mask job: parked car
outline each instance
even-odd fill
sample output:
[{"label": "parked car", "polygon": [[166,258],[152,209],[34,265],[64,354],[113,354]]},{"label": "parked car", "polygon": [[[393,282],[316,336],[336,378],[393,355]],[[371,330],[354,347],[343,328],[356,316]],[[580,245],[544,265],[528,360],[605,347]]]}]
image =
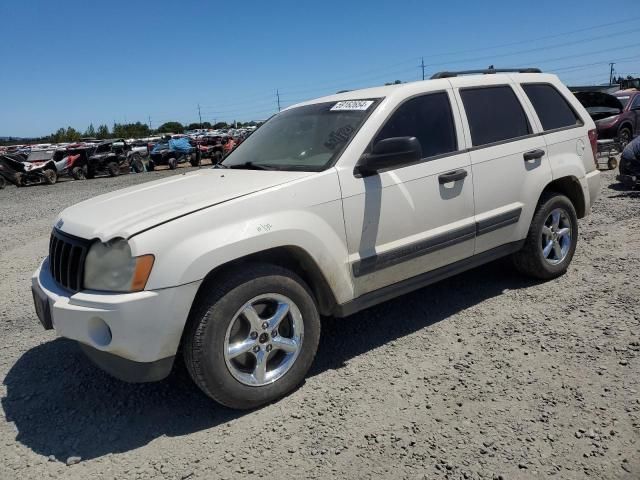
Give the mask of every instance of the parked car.
[{"label": "parked car", "polygon": [[222,136],[204,136],[197,139],[197,145],[200,152],[201,158],[210,158],[213,164],[220,162],[224,155],[224,147],[222,143]]},{"label": "parked car", "polygon": [[163,165],[168,165],[171,170],[176,169],[179,163],[190,162],[193,167],[199,165],[199,156],[197,151],[191,144],[188,138],[182,137],[166,139],[155,144],[150,154],[149,169],[154,170],[156,166]]},{"label": "parked car", "polygon": [[601,187],[596,162],[596,126],[582,105],[556,77],[529,68],[517,74],[490,70],[491,75],[437,74],[429,81],[352,91],[289,107],[271,118],[215,168],[209,168],[93,198],[62,211],[52,232],[49,254],[33,276],[33,298],[42,325],[78,342],[91,360],[116,377],[130,381],[156,381],[166,376],[180,353],[194,381],[208,396],[232,408],[253,408],[279,398],[301,383],[314,359],[320,337],[320,315],[342,317],[501,257],[511,256],[519,271],[545,281],[562,275],[570,265],[578,239],[578,218],[588,215]]},{"label": "parked car", "polygon": [[633,137],[640,134],[640,90],[623,90],[611,94],[603,92],[591,91],[575,92],[576,96],[595,121],[598,132],[598,139],[615,139],[622,150]]},{"label": "parked car", "polygon": [[91,155],[87,160],[87,167],[86,178],[93,178],[98,174],[107,174],[110,176],[118,176],[125,168],[128,172],[131,167],[135,172],[139,173],[144,171],[144,165],[140,156],[137,152],[133,152],[130,145],[123,139],[106,140],[96,145],[95,149]]},{"label": "parked car", "polygon": [[22,155],[6,153],[0,156],[0,175],[8,182],[20,187],[41,184],[55,184],[57,180],[57,175],[55,163],[50,158],[40,161],[26,161]]}]

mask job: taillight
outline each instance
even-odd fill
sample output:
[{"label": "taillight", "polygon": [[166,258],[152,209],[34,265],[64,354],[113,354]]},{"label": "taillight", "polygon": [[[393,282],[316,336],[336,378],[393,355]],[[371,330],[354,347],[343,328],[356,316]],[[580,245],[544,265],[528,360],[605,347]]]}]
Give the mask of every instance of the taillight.
[{"label": "taillight", "polygon": [[588,131],[588,134],[593,154],[593,157],[596,168],[598,167],[597,156],[598,149],[597,142],[598,137],[597,130],[598,129],[593,129]]}]

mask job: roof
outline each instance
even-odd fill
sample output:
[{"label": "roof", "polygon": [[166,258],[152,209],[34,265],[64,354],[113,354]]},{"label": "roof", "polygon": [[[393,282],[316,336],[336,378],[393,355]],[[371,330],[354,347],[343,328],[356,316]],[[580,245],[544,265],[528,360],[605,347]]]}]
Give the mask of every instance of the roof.
[{"label": "roof", "polygon": [[458,87],[465,86],[494,84],[498,82],[510,83],[521,76],[529,81],[533,77],[542,81],[558,81],[557,76],[552,74],[527,72],[521,73],[476,74],[411,82],[363,89],[352,90],[313,99],[290,106],[286,110],[296,107],[318,103],[380,98],[392,98],[396,96],[403,98],[429,90],[449,89],[453,86]]}]

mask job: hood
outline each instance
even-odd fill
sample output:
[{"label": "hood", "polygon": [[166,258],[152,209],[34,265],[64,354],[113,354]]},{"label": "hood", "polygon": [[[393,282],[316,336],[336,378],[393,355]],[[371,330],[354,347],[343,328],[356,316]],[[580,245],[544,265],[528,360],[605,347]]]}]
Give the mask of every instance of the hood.
[{"label": "hood", "polygon": [[64,210],[56,221],[56,227],[62,231],[86,239],[98,238],[103,241],[118,237],[128,238],[135,234],[179,217],[272,187],[314,174],[310,172],[298,172],[216,169],[211,168],[187,174],[178,175],[109,193],[84,201]]},{"label": "hood", "polygon": [[589,113],[593,116],[594,113],[602,113],[604,110],[614,114],[622,112],[624,108],[619,99],[613,95],[601,92],[582,91],[574,93],[576,97]]}]

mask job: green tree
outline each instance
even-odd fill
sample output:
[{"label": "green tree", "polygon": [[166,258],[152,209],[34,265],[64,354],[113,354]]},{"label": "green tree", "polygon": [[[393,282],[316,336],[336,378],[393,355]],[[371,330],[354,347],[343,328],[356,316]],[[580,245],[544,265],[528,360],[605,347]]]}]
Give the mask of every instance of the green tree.
[{"label": "green tree", "polygon": [[157,132],[160,133],[184,133],[184,127],[180,122],[171,121],[163,124],[158,127]]},{"label": "green tree", "polygon": [[218,122],[214,124],[212,128],[215,129],[222,129],[227,128],[230,126],[225,122]]},{"label": "green tree", "polygon": [[67,127],[65,134],[65,141],[70,142],[74,142],[78,141],[81,137],[82,136],[80,132],[71,127]]},{"label": "green tree", "polygon": [[96,131],[92,123],[91,123],[87,129],[85,130],[84,135],[86,137],[95,138],[96,136]]},{"label": "green tree", "polygon": [[96,134],[97,139],[105,139],[110,138],[111,135],[108,126],[104,124],[103,124],[98,127]]},{"label": "green tree", "polygon": [[117,138],[137,138],[149,136],[151,132],[147,124],[144,124],[140,122],[124,124],[114,124],[113,132],[113,136]]}]

